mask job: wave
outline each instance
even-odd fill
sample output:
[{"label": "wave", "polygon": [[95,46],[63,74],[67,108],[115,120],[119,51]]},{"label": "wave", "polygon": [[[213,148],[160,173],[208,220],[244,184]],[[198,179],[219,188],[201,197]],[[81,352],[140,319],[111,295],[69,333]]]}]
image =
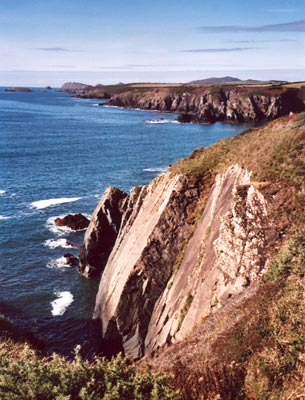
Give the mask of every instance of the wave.
[{"label": "wave", "polygon": [[50,303],[52,307],[52,308],[51,312],[53,316],[60,316],[64,314],[67,309],[72,303],[74,299],[72,293],[68,291],[63,291],[61,292],[57,292],[53,293],[58,297],[55,300]]},{"label": "wave", "polygon": [[150,120],[146,120],[145,123],[146,124],[180,124],[180,122],[175,120],[161,119],[154,119]]},{"label": "wave", "polygon": [[6,216],[0,215],[0,220],[6,220],[12,218],[10,216]]},{"label": "wave", "polygon": [[46,240],[43,244],[45,247],[49,247],[51,249],[55,249],[59,247],[64,248],[77,248],[72,243],[63,238],[59,238],[61,239],[50,239]]},{"label": "wave", "polygon": [[50,260],[47,264],[46,267],[52,269],[64,269],[69,268],[71,267],[67,264],[67,260],[66,257],[62,256],[62,257],[55,259]]},{"label": "wave", "polygon": [[96,107],[100,105],[99,103],[96,103],[92,104],[92,106]]},{"label": "wave", "polygon": [[126,110],[126,107],[117,106],[109,105],[103,105],[103,107],[108,108],[114,108],[122,110]]},{"label": "wave", "polygon": [[6,191],[4,190],[0,190],[0,196],[6,193]]},{"label": "wave", "polygon": [[81,199],[81,197],[75,197],[71,198],[55,198],[43,200],[36,201],[31,203],[31,206],[36,208],[39,209],[43,209],[49,207],[54,206],[65,203],[73,202],[77,201]]},{"label": "wave", "polygon": [[154,172],[152,173],[159,172],[161,174],[165,173],[167,172],[167,168],[164,168],[159,167],[155,168],[146,168],[142,170],[145,172]]}]

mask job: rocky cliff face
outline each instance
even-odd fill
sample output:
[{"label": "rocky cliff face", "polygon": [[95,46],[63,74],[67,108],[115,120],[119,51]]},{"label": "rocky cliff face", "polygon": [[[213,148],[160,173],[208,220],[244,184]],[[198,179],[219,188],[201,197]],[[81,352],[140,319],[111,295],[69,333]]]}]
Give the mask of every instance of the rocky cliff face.
[{"label": "rocky cliff face", "polygon": [[97,276],[103,271],[111,251],[115,243],[121,223],[124,210],[124,200],[128,194],[110,186],[105,192],[100,201],[93,214],[88,228],[85,235],[84,242],[80,249],[80,272],[87,277]]},{"label": "rocky cliff face", "polygon": [[115,106],[134,108],[139,108],[147,110],[157,110],[165,112],[174,112],[187,113],[190,115],[193,122],[236,121],[236,122],[253,121],[270,120],[289,113],[291,111],[301,111],[305,109],[303,101],[298,99],[298,90],[268,89],[245,87],[231,88],[218,86],[208,87],[182,91],[160,89],[141,91],[128,91],[113,95],[107,104]]},{"label": "rocky cliff face", "polygon": [[[125,353],[135,359],[164,345],[183,338],[205,317],[228,302],[232,298],[258,279],[268,261],[266,246],[268,231],[273,230],[268,219],[268,205],[262,194],[251,185],[249,172],[236,165],[231,165],[224,174],[218,174],[212,187],[201,179],[194,176],[166,174],[153,180],[149,186],[134,188],[119,209],[123,211],[119,231],[109,257],[100,254],[98,263],[103,271],[95,306],[94,317],[102,320],[103,338],[121,343]],[[94,214],[91,225],[97,226],[100,212],[103,220],[105,197],[110,196],[107,190]],[[88,229],[85,244],[87,249],[91,247],[92,229]],[[103,247],[104,239],[100,241],[93,239],[94,247]]]},{"label": "rocky cliff face", "polygon": [[85,238],[83,272],[91,265],[102,274],[93,317],[101,321],[103,338],[115,344],[133,358],[139,358],[169,344],[183,340],[207,318],[233,302],[258,284],[271,263],[277,251],[293,232],[297,232],[303,227],[304,215],[304,185],[303,180],[304,156],[295,156],[303,151],[305,142],[304,125],[305,113],[280,119],[261,128],[248,131],[204,149],[197,149],[189,157],[174,164],[166,174],[156,178],[147,186],[134,187],[129,195],[110,187],[105,193],[93,216]]}]

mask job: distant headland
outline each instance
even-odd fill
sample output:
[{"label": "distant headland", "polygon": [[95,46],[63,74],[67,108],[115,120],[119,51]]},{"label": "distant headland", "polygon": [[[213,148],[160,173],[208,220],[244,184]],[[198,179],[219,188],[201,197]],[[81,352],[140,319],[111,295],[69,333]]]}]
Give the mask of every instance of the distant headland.
[{"label": "distant headland", "polygon": [[164,112],[174,112],[180,114],[178,120],[182,122],[207,123],[219,121],[236,122],[264,121],[274,119],[281,116],[287,115],[291,112],[300,112],[305,110],[305,82],[298,82],[290,83],[286,81],[259,81],[250,79],[243,81],[238,78],[228,76],[220,78],[211,78],[184,83],[134,83],[110,85],[99,85],[94,86],[76,82],[67,82],[59,90],[71,93],[80,98],[104,99],[108,101],[99,105],[117,106],[128,108],[137,108],[145,110],[154,110]]}]

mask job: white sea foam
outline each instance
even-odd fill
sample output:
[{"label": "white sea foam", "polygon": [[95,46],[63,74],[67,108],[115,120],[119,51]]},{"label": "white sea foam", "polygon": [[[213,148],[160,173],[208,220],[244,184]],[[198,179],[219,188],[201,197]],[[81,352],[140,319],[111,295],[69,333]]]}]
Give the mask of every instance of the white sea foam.
[{"label": "white sea foam", "polygon": [[108,108],[114,108],[121,109],[122,110],[126,108],[119,106],[106,105],[103,105],[103,107]]},{"label": "white sea foam", "polygon": [[65,248],[76,248],[70,242],[63,238],[59,238],[61,239],[50,239],[46,240],[43,244],[44,246],[53,249],[60,247]]},{"label": "white sea foam", "polygon": [[81,199],[81,197],[75,197],[71,198],[57,198],[42,200],[36,201],[31,203],[31,206],[36,208],[39,209],[43,209],[49,207],[54,206],[65,203],[73,202],[77,201]]},{"label": "white sea foam", "polygon": [[95,103],[91,105],[95,107],[101,105],[99,103]]},{"label": "white sea foam", "polygon": [[47,264],[46,267],[52,269],[61,269],[70,268],[70,267],[67,263],[66,257],[62,256],[62,257],[55,259],[50,260]]},{"label": "white sea foam", "polygon": [[154,172],[152,173],[159,172],[161,174],[165,173],[167,172],[167,168],[160,168],[156,167],[158,168],[147,168],[142,170],[145,172]]},{"label": "white sea foam", "polygon": [[0,196],[6,193],[6,191],[4,190],[0,190]]},{"label": "white sea foam", "polygon": [[6,216],[0,215],[0,220],[6,220],[12,218],[10,216]]},{"label": "white sea foam", "polygon": [[73,232],[71,228],[64,226],[56,226],[55,223],[55,219],[60,218],[62,218],[66,215],[59,215],[61,216],[56,216],[48,218],[48,219],[45,226],[51,232],[59,236],[62,236],[70,233]]},{"label": "white sea foam", "polygon": [[52,308],[51,312],[53,316],[60,316],[64,314],[67,309],[72,303],[74,299],[72,293],[68,291],[64,291],[60,292],[56,292],[54,294],[58,297],[53,301],[51,303]]},{"label": "white sea foam", "polygon": [[180,122],[175,120],[159,119],[154,119],[150,120],[146,120],[145,123],[146,124],[179,124]]}]

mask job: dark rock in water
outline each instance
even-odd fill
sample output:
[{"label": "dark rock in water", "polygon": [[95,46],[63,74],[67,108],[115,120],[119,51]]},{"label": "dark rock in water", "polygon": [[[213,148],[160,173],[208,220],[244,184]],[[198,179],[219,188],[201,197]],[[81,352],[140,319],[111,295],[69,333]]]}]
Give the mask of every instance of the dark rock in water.
[{"label": "dark rock in water", "polygon": [[74,215],[70,214],[69,214],[62,218],[56,218],[55,221],[55,225],[58,226],[66,226],[74,230],[78,230],[87,228],[90,222],[85,216],[79,213]]},{"label": "dark rock in water", "polygon": [[51,86],[46,86],[45,89],[50,90],[52,89]]},{"label": "dark rock in water", "polygon": [[123,212],[124,212],[124,200],[129,196],[120,190],[110,186],[103,195],[91,218],[90,224],[86,232],[84,243],[80,249],[80,272],[87,277],[97,276],[102,272],[107,262],[110,253],[116,240],[121,224]]},{"label": "dark rock in water", "polygon": [[3,91],[10,92],[32,92],[32,90],[28,88],[24,87],[16,87],[12,88],[8,88]]},{"label": "dark rock in water", "polygon": [[65,254],[64,255],[65,259],[66,257],[66,262],[67,266],[75,267],[78,266],[78,258],[72,254],[68,253],[67,253]]},{"label": "dark rock in water", "polygon": [[194,117],[190,114],[186,113],[181,113],[180,115],[179,113],[178,119],[177,117],[178,122],[183,123],[188,123],[192,122],[193,118]]}]

